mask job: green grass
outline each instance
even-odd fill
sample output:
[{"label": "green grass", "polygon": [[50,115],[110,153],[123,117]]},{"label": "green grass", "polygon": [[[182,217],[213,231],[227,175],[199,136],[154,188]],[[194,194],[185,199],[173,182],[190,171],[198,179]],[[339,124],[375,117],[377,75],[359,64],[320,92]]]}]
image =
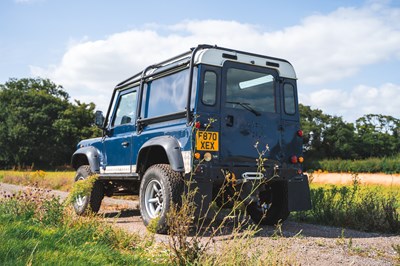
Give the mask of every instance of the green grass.
[{"label": "green grass", "polygon": [[168,256],[158,251],[151,253],[148,248],[158,250],[153,241],[154,239],[126,233],[102,222],[98,217],[77,217],[72,214],[70,209],[66,209],[56,198],[44,196],[42,190],[11,196],[2,195],[0,199],[0,265],[152,265],[166,264]]},{"label": "green grass", "polygon": [[400,188],[395,186],[387,187],[372,185],[360,185],[355,178],[353,185],[349,186],[323,185],[317,185],[311,184],[311,191],[312,209],[306,212],[294,213],[292,216],[295,220],[354,229],[369,232],[400,233]]},{"label": "green grass", "polygon": [[130,254],[125,254],[117,250],[112,249],[107,242],[103,243],[98,241],[94,242],[87,242],[85,237],[94,237],[93,232],[84,227],[80,228],[49,228],[42,225],[31,224],[24,221],[17,221],[15,220],[7,221],[2,216],[0,228],[0,236],[3,242],[0,248],[0,264],[5,265],[26,265],[30,263],[38,265],[46,264],[51,265],[59,265],[61,261],[63,265],[96,265],[113,264],[117,265],[132,264],[146,264],[140,257]]}]

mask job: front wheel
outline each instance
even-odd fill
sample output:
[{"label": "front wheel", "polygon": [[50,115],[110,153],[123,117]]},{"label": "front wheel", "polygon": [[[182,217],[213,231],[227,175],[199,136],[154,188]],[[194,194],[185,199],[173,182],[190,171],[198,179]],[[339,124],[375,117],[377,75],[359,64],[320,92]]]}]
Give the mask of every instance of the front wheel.
[{"label": "front wheel", "polygon": [[254,202],[250,203],[247,207],[247,211],[251,217],[253,221],[259,224],[266,225],[275,225],[286,220],[290,213],[288,209],[288,197],[287,182],[275,182],[270,185],[266,185],[264,190],[260,190],[258,196],[258,202]]},{"label": "front wheel", "polygon": [[166,233],[168,229],[167,222],[167,216],[169,209],[170,211],[171,204],[178,204],[181,202],[181,198],[183,191],[183,177],[181,173],[172,170],[168,164],[156,164],[147,169],[143,177],[140,188],[140,210],[143,221],[146,226],[154,219],[158,219],[156,230],[159,233]]},{"label": "front wheel", "polygon": [[[99,211],[104,194],[104,186],[97,180],[93,185],[91,192],[86,195],[78,195],[73,201],[73,206],[76,214],[80,215],[84,215],[90,212],[96,213]],[[75,182],[79,181],[84,180],[93,175],[89,165],[83,165],[78,168],[76,174],[75,178]]]}]

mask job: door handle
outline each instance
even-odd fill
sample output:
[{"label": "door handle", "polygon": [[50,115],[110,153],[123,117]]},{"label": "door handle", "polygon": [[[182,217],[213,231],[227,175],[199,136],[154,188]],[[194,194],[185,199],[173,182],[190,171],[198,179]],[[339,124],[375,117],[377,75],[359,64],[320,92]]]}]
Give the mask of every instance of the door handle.
[{"label": "door handle", "polygon": [[226,126],[231,127],[232,127],[234,122],[234,117],[232,115],[228,115],[225,117],[226,125]]},{"label": "door handle", "polygon": [[129,142],[122,142],[121,145],[125,148],[129,146]]}]

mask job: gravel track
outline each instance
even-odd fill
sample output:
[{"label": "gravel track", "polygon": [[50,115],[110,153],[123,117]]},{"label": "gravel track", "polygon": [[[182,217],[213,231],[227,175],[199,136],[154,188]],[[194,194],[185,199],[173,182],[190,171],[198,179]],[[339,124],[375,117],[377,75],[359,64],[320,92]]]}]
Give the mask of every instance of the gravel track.
[{"label": "gravel track", "polygon": [[[261,232],[256,236],[256,240],[260,245],[264,245],[267,249],[275,248],[284,251],[284,254],[300,265],[400,265],[399,255],[393,249],[392,245],[400,245],[400,236],[361,232],[354,230],[331,227],[286,221],[282,226],[282,234],[278,237],[271,237],[277,229],[269,226],[263,226]],[[99,213],[105,216],[105,221],[128,232],[145,234],[146,230],[141,219],[137,200],[129,200],[105,198]],[[0,183],[0,191],[4,191],[10,194],[27,189],[27,187],[2,183]],[[67,198],[68,192],[49,190],[50,193],[63,199]],[[156,235],[156,241],[168,242],[167,236],[160,235]],[[225,241],[224,238],[217,238],[217,241]]]}]

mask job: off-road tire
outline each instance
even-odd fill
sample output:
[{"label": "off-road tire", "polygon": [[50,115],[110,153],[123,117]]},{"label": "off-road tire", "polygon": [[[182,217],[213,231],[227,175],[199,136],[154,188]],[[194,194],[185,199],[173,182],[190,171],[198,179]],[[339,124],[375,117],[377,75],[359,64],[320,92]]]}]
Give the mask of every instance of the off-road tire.
[{"label": "off-road tire", "polygon": [[[85,215],[91,213],[96,213],[100,210],[101,203],[104,197],[104,186],[100,181],[96,181],[93,186],[92,191],[86,196],[81,198],[82,200],[81,204],[78,203],[78,199],[74,199],[73,205],[75,210],[76,214],[81,215]],[[75,178],[75,183],[79,180],[86,179],[92,175],[93,175],[89,165],[81,165],[77,170]]]},{"label": "off-road tire", "polygon": [[247,207],[247,211],[250,216],[255,223],[263,225],[275,225],[286,220],[290,213],[288,209],[288,190],[286,182],[276,182],[270,185],[270,190],[260,192],[259,198],[263,199],[262,193],[271,193],[270,206],[267,210],[264,209],[260,206],[264,203],[262,199],[260,203],[250,203]]},{"label": "off-road tire", "polygon": [[[171,168],[169,164],[156,164],[147,169],[143,177],[140,187],[140,208],[141,216],[145,225],[148,226],[152,219],[158,218],[158,223],[156,229],[157,233],[165,234],[168,230],[167,219],[167,215],[172,204],[180,205],[182,200],[182,195],[184,191],[184,182],[182,173],[174,171]],[[158,204],[149,202],[149,198],[153,199],[158,198],[158,200],[163,202],[161,209],[158,213],[154,210]],[[161,193],[159,197],[155,195],[156,190],[150,187],[156,185],[157,189],[161,188]]]}]

